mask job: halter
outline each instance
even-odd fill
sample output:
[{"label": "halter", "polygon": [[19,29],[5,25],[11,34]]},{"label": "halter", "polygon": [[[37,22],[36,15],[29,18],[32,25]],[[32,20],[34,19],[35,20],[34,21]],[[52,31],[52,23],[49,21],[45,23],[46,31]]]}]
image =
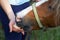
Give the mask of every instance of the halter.
[{"label": "halter", "polygon": [[31,3],[34,14],[36,20],[40,28],[43,28],[43,26],[38,15],[37,10],[35,4],[36,6],[36,2],[31,0]]}]

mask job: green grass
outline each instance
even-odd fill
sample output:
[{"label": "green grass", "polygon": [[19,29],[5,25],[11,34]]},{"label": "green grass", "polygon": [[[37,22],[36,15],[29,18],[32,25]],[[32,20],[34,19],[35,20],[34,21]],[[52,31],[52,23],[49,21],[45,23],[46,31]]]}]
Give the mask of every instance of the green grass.
[{"label": "green grass", "polygon": [[[60,27],[55,27],[57,28],[50,28],[46,30],[48,31],[45,32],[41,30],[36,30],[32,31],[31,40],[35,40],[35,36],[37,38],[37,40],[60,40]],[[0,40],[4,40],[5,39],[4,34],[4,32],[1,26],[0,27]],[[35,35],[35,34],[36,34],[37,35]]]},{"label": "green grass", "polygon": [[[35,31],[37,38],[37,40],[60,40],[60,27],[55,27],[57,28],[50,28],[45,32],[44,32],[41,30],[37,30]],[[32,38],[31,40],[35,38],[32,37],[34,37],[34,33],[33,31],[32,35],[31,39]]]}]

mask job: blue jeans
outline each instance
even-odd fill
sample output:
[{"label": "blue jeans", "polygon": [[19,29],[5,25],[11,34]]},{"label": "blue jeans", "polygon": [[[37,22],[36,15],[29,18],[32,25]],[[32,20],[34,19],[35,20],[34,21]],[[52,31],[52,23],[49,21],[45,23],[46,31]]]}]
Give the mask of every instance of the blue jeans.
[{"label": "blue jeans", "polygon": [[[6,14],[0,6],[0,19],[2,23],[3,28],[5,33],[5,36],[6,40],[25,40],[26,34],[25,32],[25,35],[20,34],[22,33],[12,32],[10,34],[9,30],[9,26],[8,23],[9,25],[9,20]],[[20,11],[28,7],[29,5],[30,7],[30,3],[28,2],[25,3],[21,5],[15,6],[17,5],[11,5],[14,12],[16,15],[16,12]]]}]

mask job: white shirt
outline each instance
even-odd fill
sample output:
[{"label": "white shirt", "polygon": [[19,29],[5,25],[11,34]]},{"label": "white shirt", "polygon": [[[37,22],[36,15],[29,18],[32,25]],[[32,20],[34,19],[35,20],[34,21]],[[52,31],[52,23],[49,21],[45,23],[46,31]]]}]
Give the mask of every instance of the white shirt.
[{"label": "white shirt", "polygon": [[25,3],[31,0],[9,0],[9,3],[12,5],[20,5]]}]

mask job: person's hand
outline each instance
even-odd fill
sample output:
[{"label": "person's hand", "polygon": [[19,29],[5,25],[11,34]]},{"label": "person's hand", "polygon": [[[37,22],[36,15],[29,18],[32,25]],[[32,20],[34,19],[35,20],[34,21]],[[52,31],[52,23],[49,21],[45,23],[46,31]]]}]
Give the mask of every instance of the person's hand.
[{"label": "person's hand", "polygon": [[21,32],[24,36],[24,30],[19,27],[18,28],[15,24],[15,20],[10,20],[9,26],[10,30],[10,32],[14,31],[15,32],[19,32],[17,33]]}]

